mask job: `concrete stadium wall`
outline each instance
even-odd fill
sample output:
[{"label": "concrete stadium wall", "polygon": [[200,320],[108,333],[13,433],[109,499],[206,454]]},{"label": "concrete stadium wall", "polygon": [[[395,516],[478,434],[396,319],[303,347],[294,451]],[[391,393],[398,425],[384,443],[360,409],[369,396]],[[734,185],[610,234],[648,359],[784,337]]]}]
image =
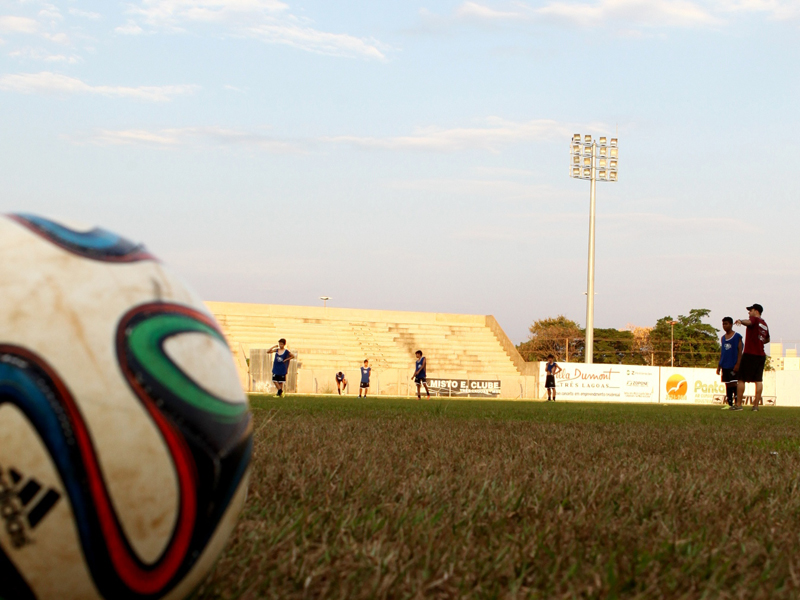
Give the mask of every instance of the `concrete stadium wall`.
[{"label": "concrete stadium wall", "polygon": [[[332,388],[335,392],[334,372],[341,370],[351,376],[357,374],[361,356],[371,356],[358,350],[359,360],[353,358],[353,338],[342,332],[342,324],[352,325],[361,345],[361,329],[373,325],[400,326],[413,332],[418,327],[423,331],[418,335],[429,338],[419,345],[427,348],[426,355],[433,361],[428,374],[430,378],[501,381],[501,398],[534,397],[538,382],[536,366],[525,362],[493,316],[338,308],[217,302],[206,302],[209,311],[217,317],[226,332],[243,386],[248,392],[255,389],[247,362],[250,350],[271,346],[275,340],[251,338],[262,335],[269,327],[274,329],[273,335],[287,337],[290,349],[299,354],[297,393],[318,393]],[[375,348],[381,334],[385,349],[393,359],[373,362],[373,393],[404,395],[408,393],[408,380],[413,370],[414,359],[412,350],[404,349],[409,337],[400,328],[398,335],[406,335],[402,345],[397,341],[386,343],[386,331],[368,340]],[[432,343],[430,325],[442,328],[441,344]],[[454,333],[451,328],[467,327],[473,332],[465,335],[480,337],[463,338],[464,333]],[[295,330],[294,335],[282,335],[282,321]],[[315,338],[321,330],[326,332],[328,322],[333,333],[324,338]],[[485,352],[486,362],[475,360],[475,352]],[[297,341],[297,326],[309,337]],[[484,344],[483,350],[476,350],[476,345]],[[459,356],[468,357],[462,363]],[[337,341],[331,346],[331,338]]]},{"label": "concrete stadium wall", "polygon": [[800,406],[800,371],[775,371],[768,373],[775,378],[775,394],[778,400],[778,406]]},{"label": "concrete stadium wall", "polygon": [[529,376],[538,377],[538,363],[532,362],[526,362],[518,351],[516,347],[500,326],[495,317],[488,314],[485,318],[485,325],[493,332],[500,342],[502,346],[522,376]]},{"label": "concrete stadium wall", "polygon": [[257,316],[277,316],[293,318],[308,318],[324,320],[330,319],[359,321],[365,320],[415,324],[428,323],[459,323],[485,325],[487,318],[483,315],[471,315],[447,313],[435,313],[342,308],[307,306],[275,305],[244,303],[218,302],[206,301],[206,305],[213,314],[225,314],[232,313]]},{"label": "concrete stadium wall", "polygon": [[[447,378],[458,379],[483,380],[497,380],[501,381],[499,399],[538,399],[538,384],[537,377],[529,376],[507,377],[502,376],[497,378],[493,375],[489,375],[478,373],[464,373],[460,374],[448,374]],[[416,396],[416,387],[411,378],[412,373],[407,370],[392,369],[383,371],[373,371],[371,378],[369,394],[373,396]],[[327,371],[318,371],[311,369],[302,369],[298,371],[297,392],[301,394],[313,394],[336,393],[336,384],[333,373]],[[359,390],[360,376],[348,377],[348,386],[347,393],[351,395],[357,395]]]}]

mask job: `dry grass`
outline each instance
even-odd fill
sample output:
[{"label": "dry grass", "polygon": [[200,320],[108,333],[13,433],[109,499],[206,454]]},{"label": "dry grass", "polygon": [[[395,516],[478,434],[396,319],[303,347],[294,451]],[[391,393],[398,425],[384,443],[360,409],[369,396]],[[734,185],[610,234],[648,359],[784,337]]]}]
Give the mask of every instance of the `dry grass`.
[{"label": "dry grass", "polygon": [[800,411],[778,408],[732,413],[713,407],[688,407],[439,401],[256,398],[257,443],[248,503],[236,532],[211,577],[197,593],[197,599],[474,597],[487,598],[800,598],[800,493]]}]

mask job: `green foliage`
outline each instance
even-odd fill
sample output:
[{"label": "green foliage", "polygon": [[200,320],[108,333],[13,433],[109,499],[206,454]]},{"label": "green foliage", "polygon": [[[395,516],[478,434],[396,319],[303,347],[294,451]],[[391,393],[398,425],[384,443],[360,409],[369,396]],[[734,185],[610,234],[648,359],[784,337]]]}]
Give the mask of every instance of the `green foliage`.
[{"label": "green foliage", "polygon": [[649,364],[641,353],[636,351],[634,347],[634,337],[632,332],[610,328],[606,329],[596,328],[594,332],[594,348],[593,359],[595,363],[612,364]]},{"label": "green foliage", "polygon": [[666,316],[658,320],[650,335],[651,342],[656,356],[655,364],[663,366],[670,365],[672,341],[671,322],[678,321],[674,326],[674,354],[676,367],[714,367],[718,364],[720,348],[717,330],[711,325],[701,321],[710,314],[710,309],[691,309],[688,315],[679,315],[676,320],[670,316]]},{"label": "green foliage", "polygon": [[553,354],[557,360],[566,360],[568,354],[570,361],[580,360],[575,356],[576,345],[578,341],[583,339],[583,331],[578,324],[562,315],[559,316],[535,321],[529,328],[530,334],[529,340],[521,344],[517,347],[522,356],[528,361],[543,361],[547,359],[548,354]]},{"label": "green foliage", "polygon": [[[594,362],[606,364],[620,364],[669,366],[673,347],[671,337],[671,321],[676,321],[674,328],[674,346],[675,366],[686,367],[713,367],[717,366],[720,350],[718,333],[715,327],[702,321],[710,314],[710,309],[691,309],[688,315],[680,315],[674,320],[670,315],[659,319],[653,328],[638,327],[634,331],[626,330],[594,328]],[[575,322],[561,315],[555,318],[536,320],[530,328],[530,339],[517,347],[527,361],[543,361],[551,353],[559,360],[564,361],[569,357],[570,362],[583,362],[585,354],[585,331]]]}]

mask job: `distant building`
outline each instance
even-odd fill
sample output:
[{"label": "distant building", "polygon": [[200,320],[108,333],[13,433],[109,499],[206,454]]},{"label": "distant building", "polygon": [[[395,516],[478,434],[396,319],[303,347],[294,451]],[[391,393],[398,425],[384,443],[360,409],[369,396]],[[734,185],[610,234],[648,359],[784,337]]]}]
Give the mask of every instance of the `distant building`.
[{"label": "distant building", "polygon": [[800,371],[800,360],[796,348],[789,348],[785,349],[785,355],[783,344],[774,342],[770,344],[770,364],[773,369],[777,371]]}]

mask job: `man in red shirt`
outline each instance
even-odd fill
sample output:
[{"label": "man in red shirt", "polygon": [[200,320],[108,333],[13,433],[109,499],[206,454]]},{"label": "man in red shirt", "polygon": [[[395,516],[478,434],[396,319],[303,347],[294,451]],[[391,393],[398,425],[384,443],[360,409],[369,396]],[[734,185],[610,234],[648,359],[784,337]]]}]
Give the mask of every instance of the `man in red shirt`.
[{"label": "man in red shirt", "polygon": [[743,353],[741,359],[737,389],[736,405],[732,410],[742,410],[741,404],[746,382],[755,382],[755,396],[752,410],[757,411],[762,399],[763,382],[762,382],[766,356],[763,345],[770,342],[770,335],[768,326],[762,318],[763,307],[756,303],[746,309],[749,311],[749,318],[735,321],[735,325],[746,325],[746,333]]}]

